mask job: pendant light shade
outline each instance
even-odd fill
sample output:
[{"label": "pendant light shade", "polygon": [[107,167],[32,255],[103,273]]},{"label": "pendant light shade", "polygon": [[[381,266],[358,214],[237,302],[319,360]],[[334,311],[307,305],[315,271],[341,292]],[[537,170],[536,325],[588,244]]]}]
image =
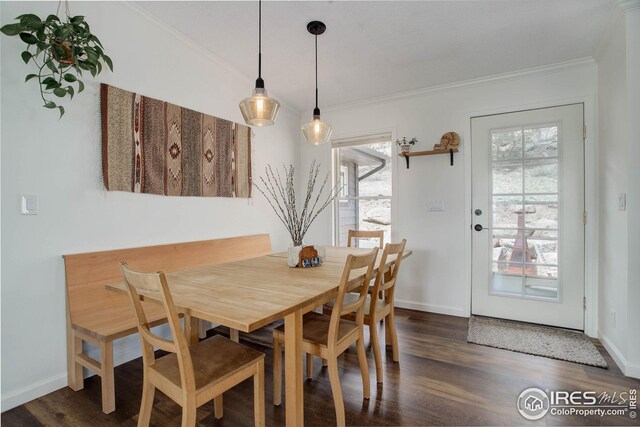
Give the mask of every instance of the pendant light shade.
[{"label": "pendant light shade", "polygon": [[273,125],[277,117],[279,111],[280,105],[278,101],[269,97],[265,88],[263,79],[261,77],[261,0],[259,2],[259,44],[258,67],[258,77],[256,81],[256,85],[251,97],[246,98],[241,101],[239,106],[244,119],[247,124],[260,127]]},{"label": "pendant light shade", "polygon": [[302,133],[307,143],[314,145],[319,145],[327,142],[330,140],[332,129],[331,125],[321,120],[320,111],[318,107],[318,89],[317,66],[318,62],[317,57],[317,36],[324,33],[326,29],[326,27],[324,23],[317,21],[312,21],[307,25],[307,29],[311,34],[315,36],[315,78],[316,86],[315,90],[316,102],[313,114],[313,120],[302,127]]}]

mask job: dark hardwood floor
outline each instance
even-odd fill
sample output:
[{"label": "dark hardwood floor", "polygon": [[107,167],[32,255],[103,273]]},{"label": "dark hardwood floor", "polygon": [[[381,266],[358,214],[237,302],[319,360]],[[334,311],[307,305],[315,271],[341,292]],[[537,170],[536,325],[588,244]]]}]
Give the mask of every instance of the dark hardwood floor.
[{"label": "dark hardwood floor", "polygon": [[[466,343],[467,319],[462,318],[397,309],[397,323],[401,351],[399,363],[392,363],[390,351],[384,357],[384,385],[376,385],[372,351],[368,350],[372,387],[370,400],[362,400],[362,387],[355,348],[349,350],[340,358],[341,368],[340,375],[344,396],[347,424],[369,426],[436,425],[639,425],[638,419],[632,420],[628,416],[596,417],[547,415],[539,421],[527,421],[516,410],[516,399],[523,390],[530,387],[553,390],[590,390],[609,393],[640,389],[640,381],[625,377],[601,345],[595,344],[610,365],[608,370]],[[109,415],[101,413],[99,377],[86,379],[84,390],[77,392],[65,388],[3,413],[1,419],[2,426],[135,426],[140,403],[142,379],[141,358],[116,367],[116,411]],[[252,383],[248,380],[224,395],[224,417],[219,421],[213,417],[213,402],[198,409],[199,425],[216,426],[253,426]],[[316,359],[313,379],[304,385],[305,424],[309,426],[335,425],[334,406],[327,372]],[[250,335],[241,334],[242,342],[266,353],[266,409],[267,425],[284,425],[285,416],[284,405],[277,407],[272,406],[272,373],[271,328],[266,328]],[[152,426],[180,425],[181,408],[159,392],[156,396],[151,420]],[[208,332],[212,334],[227,332],[221,329]]]}]

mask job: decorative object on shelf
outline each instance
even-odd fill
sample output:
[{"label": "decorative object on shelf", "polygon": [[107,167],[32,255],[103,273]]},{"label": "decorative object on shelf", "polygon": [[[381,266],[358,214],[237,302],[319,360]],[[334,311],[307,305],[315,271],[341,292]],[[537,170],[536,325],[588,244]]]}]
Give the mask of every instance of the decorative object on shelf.
[{"label": "decorative object on shelf", "polygon": [[314,145],[319,145],[327,142],[330,140],[332,129],[331,125],[321,120],[320,114],[320,110],[318,107],[318,66],[317,43],[318,35],[323,34],[326,30],[326,25],[319,21],[312,21],[307,24],[307,29],[315,38],[315,107],[313,111],[313,120],[302,127],[303,135],[307,143]]},{"label": "decorative object on shelf", "polygon": [[261,77],[261,0],[259,2],[259,41],[258,64],[258,77],[251,97],[243,99],[239,105],[242,114],[246,124],[257,126],[269,126],[274,124],[278,114],[280,105],[278,101],[269,97],[264,86],[264,81]]},{"label": "decorative object on shelf", "polygon": [[283,175],[278,170],[274,171],[269,164],[265,169],[265,176],[260,178],[261,185],[255,180],[253,184],[256,188],[265,198],[289,233],[292,240],[292,247],[288,252],[289,265],[295,267],[298,263],[298,257],[305,236],[309,228],[318,215],[338,196],[341,188],[339,184],[331,188],[328,194],[324,194],[329,181],[329,174],[327,173],[317,192],[316,187],[321,166],[314,160],[310,167],[302,210],[299,212],[296,205],[295,167],[291,164],[287,167],[283,165]]},{"label": "decorative object on shelf", "polygon": [[415,145],[416,142],[418,142],[416,137],[415,139],[415,137],[408,141],[406,137],[402,137],[402,139],[398,139],[394,142],[400,147],[402,153],[408,153],[410,150],[411,145]]},{"label": "decorative object on shelf", "polygon": [[103,179],[106,190],[176,196],[232,197],[251,198],[251,128],[175,105],[103,84],[101,89]]},{"label": "decorative object on shelf", "polygon": [[68,2],[65,0],[65,17],[63,21],[57,16],[62,2],[58,3],[58,12],[49,16],[44,20],[34,14],[23,14],[16,18],[19,22],[3,26],[0,30],[4,35],[17,36],[28,45],[21,55],[23,61],[28,64],[32,61],[38,72],[26,75],[25,82],[35,78],[38,82],[44,108],[58,109],[61,118],[65,111],[64,107],[53,101],[53,97],[73,99],[74,95],[84,90],[84,84],[80,78],[83,71],[88,71],[94,77],[101,72],[105,63],[113,72],[112,60],[104,53],[100,40],[92,33],[84,16],[70,16]]},{"label": "decorative object on shelf", "polygon": [[409,157],[441,154],[450,154],[450,165],[453,166],[454,162],[454,158],[453,154],[459,151],[458,147],[460,143],[460,136],[455,132],[446,132],[441,138],[439,143],[434,145],[434,149],[429,151],[409,152],[403,152],[398,155],[404,157],[405,157],[407,170],[409,167]]},{"label": "decorative object on shelf", "polygon": [[304,246],[299,253],[299,258],[297,266],[301,268],[318,267],[320,266],[320,261],[318,255],[318,251],[312,246]]}]

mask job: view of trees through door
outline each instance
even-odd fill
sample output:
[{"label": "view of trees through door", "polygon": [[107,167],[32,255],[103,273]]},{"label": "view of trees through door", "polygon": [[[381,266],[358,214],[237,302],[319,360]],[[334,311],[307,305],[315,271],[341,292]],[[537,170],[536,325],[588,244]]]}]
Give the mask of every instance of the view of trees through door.
[{"label": "view of trees through door", "polygon": [[[376,135],[333,141],[334,182],[340,183],[342,188],[335,205],[334,215],[335,243],[341,246],[346,246],[348,230],[384,230],[386,243],[391,241],[391,226],[392,168],[391,155],[392,151],[391,134]],[[360,239],[353,244],[359,247],[372,247],[378,244],[377,240]]]}]

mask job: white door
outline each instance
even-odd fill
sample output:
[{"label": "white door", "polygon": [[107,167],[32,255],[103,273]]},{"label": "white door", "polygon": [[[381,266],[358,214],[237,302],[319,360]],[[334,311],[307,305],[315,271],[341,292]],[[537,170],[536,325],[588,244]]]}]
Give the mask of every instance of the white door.
[{"label": "white door", "polygon": [[472,314],[488,316],[582,330],[584,326],[584,208],[583,104],[572,105],[472,118]]}]

